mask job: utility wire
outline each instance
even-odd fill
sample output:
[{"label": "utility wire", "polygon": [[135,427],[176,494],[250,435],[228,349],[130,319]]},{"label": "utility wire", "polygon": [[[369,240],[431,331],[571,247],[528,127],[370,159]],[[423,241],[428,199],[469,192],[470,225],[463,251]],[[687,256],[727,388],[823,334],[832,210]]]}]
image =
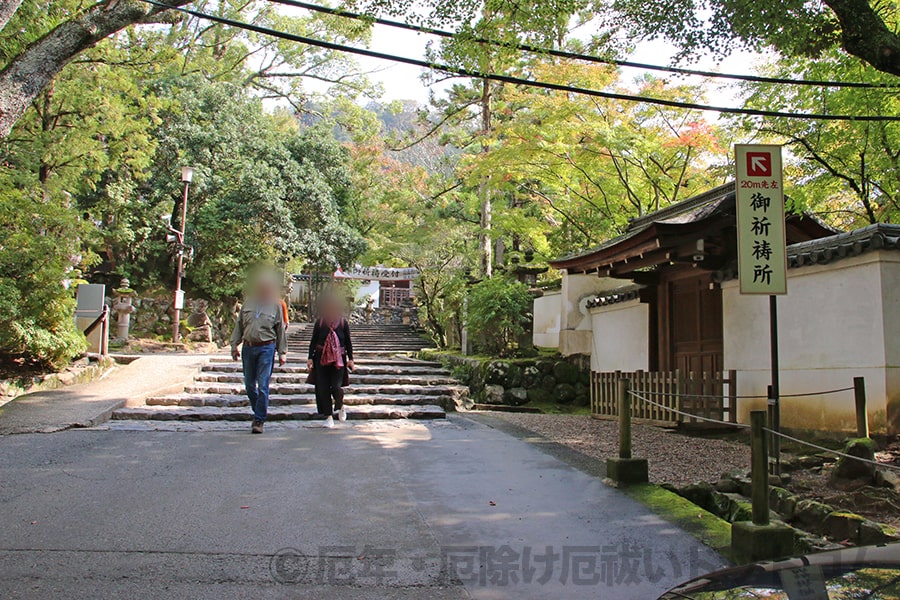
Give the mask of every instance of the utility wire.
[{"label": "utility wire", "polygon": [[[803,80],[740,74],[732,74],[675,67],[671,67],[599,57],[598,56],[539,47],[531,45],[473,36],[472,42],[518,50],[532,53],[618,66],[680,74],[761,83],[823,87],[883,89],[900,89],[900,84],[857,82],[846,82],[823,80]],[[326,7],[297,0],[268,0],[275,3],[301,8],[311,11],[432,35],[445,38],[460,38],[461,34],[424,26],[389,20],[352,12],[337,8]]]},{"label": "utility wire", "polygon": [[900,121],[900,116],[870,115],[844,115],[809,113],[794,113],[746,108],[720,107],[695,103],[628,94],[608,92],[493,73],[474,70],[412,58],[393,55],[293,34],[205,13],[181,7],[177,7],[153,0],[142,0],[147,3],[162,8],[171,9],[200,18],[265,35],[327,49],[452,73],[460,76],[590,96],[623,101],[643,103],[674,108],[753,116],[831,121],[886,122]]}]

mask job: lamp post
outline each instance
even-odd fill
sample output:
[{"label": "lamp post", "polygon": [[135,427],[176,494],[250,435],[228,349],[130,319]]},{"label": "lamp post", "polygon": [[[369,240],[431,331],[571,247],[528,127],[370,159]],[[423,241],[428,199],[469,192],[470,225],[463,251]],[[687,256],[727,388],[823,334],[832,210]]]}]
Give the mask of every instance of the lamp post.
[{"label": "lamp post", "polygon": [[184,293],[181,287],[185,247],[185,239],[188,197],[189,187],[193,177],[194,172],[194,168],[186,166],[181,168],[181,180],[184,184],[180,225],[180,230],[173,231],[177,239],[177,255],[176,264],[177,266],[174,305],[173,342],[180,342],[180,316],[181,312],[184,307]]}]

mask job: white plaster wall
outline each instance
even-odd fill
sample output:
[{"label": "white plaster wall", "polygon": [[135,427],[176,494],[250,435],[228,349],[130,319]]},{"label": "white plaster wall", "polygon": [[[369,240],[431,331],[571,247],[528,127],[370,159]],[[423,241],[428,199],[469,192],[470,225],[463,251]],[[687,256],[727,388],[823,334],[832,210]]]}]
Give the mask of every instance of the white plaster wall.
[{"label": "white plaster wall", "polygon": [[596,372],[647,370],[649,365],[649,305],[634,301],[591,309],[592,333],[591,369]]},{"label": "white plaster wall", "polygon": [[[892,353],[899,343],[886,340],[898,326],[886,321],[885,302],[898,302],[886,298],[883,287],[884,277],[881,253],[874,252],[828,265],[805,267],[788,271],[788,295],[778,297],[780,380],[782,394],[807,393],[851,386],[853,377],[864,376],[866,380],[870,420],[873,430],[886,429],[888,348]],[[738,395],[765,396],[770,379],[770,357],[768,296],[741,296],[736,280],[723,284],[724,368],[738,370]],[[788,427],[818,429],[853,429],[855,425],[853,393],[843,392],[837,394],[782,400],[782,423]],[[764,407],[765,401],[743,401],[738,404],[741,420],[747,420],[749,409]],[[899,280],[893,283],[895,296],[900,284]]]},{"label": "white plaster wall", "polygon": [[561,353],[566,356],[574,354],[590,354],[592,344],[591,319],[585,304],[591,298],[602,292],[614,289],[623,286],[624,281],[610,278],[601,278],[594,275],[571,275],[563,271],[562,283],[561,316],[560,323],[559,348]]},{"label": "white plaster wall", "polygon": [[547,348],[558,348],[561,314],[561,303],[562,295],[560,290],[543,293],[542,297],[535,298],[533,307],[534,323],[533,342],[535,346]]},{"label": "white plaster wall", "polygon": [[896,252],[881,252],[882,292],[882,298],[884,314],[885,349],[887,368],[885,379],[888,429],[893,432],[900,432],[900,253]]},{"label": "white plaster wall", "polygon": [[370,297],[374,298],[374,307],[377,308],[380,306],[380,282],[376,280],[369,280],[359,288],[356,294],[356,300],[357,304],[364,302],[365,298]]}]

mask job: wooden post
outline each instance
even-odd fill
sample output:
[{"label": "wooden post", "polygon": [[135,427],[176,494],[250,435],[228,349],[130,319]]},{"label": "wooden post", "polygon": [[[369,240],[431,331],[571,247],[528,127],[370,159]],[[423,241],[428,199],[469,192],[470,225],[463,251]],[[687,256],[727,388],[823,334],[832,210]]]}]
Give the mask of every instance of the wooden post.
[{"label": "wooden post", "polygon": [[625,378],[618,378],[618,401],[619,449],[619,458],[624,459],[629,459],[632,457],[631,448],[631,398],[629,393],[630,385],[630,381]]},{"label": "wooden post", "polygon": [[767,411],[761,410],[750,411],[751,429],[751,453],[752,503],[752,518],[755,525],[769,525],[768,447],[765,429],[768,417]]},{"label": "wooden post", "polygon": [[[685,411],[683,399],[683,394],[685,394],[684,384],[682,378],[680,369],[675,369],[674,374],[675,380],[674,384],[675,388],[675,400],[674,404],[677,411]],[[682,421],[682,415],[678,413],[672,413],[673,420],[676,424],[680,424]]]},{"label": "wooden post", "polygon": [[869,428],[867,416],[867,404],[865,382],[865,377],[853,377],[856,413],[857,431],[857,437],[862,438],[869,438]]},{"label": "wooden post", "polygon": [[[780,475],[780,467],[778,460],[780,453],[780,439],[773,433],[768,433],[768,449],[771,449],[771,454],[768,454],[768,463],[769,473],[775,475]],[[778,431],[776,424],[778,420],[777,412],[778,408],[773,401],[774,395],[773,387],[770,384],[767,388],[767,397],[769,398],[767,406],[767,425],[770,431]]]},{"label": "wooden post", "polygon": [[729,392],[728,396],[729,410],[729,415],[728,422],[737,423],[737,402],[738,404],[737,395],[737,370],[729,370],[728,374],[729,382]]}]

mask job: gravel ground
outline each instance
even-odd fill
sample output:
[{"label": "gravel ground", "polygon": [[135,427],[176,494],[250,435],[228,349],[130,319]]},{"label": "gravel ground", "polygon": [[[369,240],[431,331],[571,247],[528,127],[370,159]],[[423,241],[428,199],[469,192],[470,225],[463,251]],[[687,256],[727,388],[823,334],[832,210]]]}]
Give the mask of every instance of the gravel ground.
[{"label": "gravel ground", "polygon": [[[749,468],[750,458],[750,446],[730,441],[684,435],[668,429],[644,425],[632,424],[633,451],[635,456],[649,458],[649,479],[656,483],[668,483],[679,486],[699,481],[716,482],[723,472],[739,468]],[[558,415],[492,412],[490,414],[589,456],[602,460],[615,456],[618,450],[617,425],[615,421],[598,420],[584,415]]]}]

